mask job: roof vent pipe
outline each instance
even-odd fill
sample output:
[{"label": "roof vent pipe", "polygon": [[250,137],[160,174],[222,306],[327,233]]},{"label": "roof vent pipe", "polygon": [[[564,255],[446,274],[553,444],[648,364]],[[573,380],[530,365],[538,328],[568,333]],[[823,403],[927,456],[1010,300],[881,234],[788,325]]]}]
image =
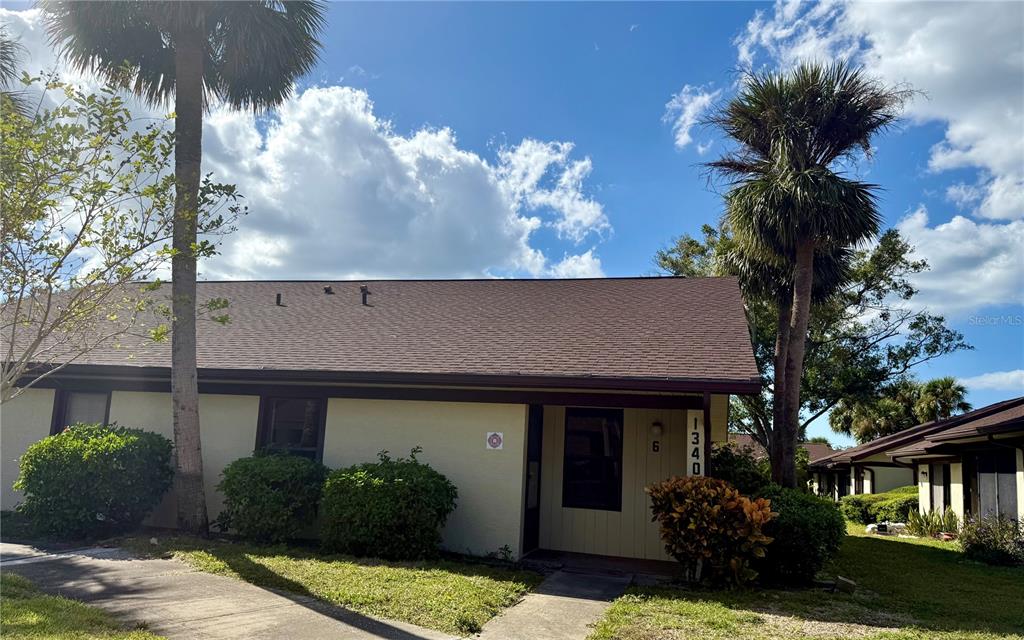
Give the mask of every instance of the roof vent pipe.
[{"label": "roof vent pipe", "polygon": [[367,285],[360,285],[360,289],[362,302],[362,305],[369,306],[368,301],[368,297],[371,293]]},{"label": "roof vent pipe", "polygon": [[327,285],[323,287],[324,294],[331,295],[335,294],[331,285]]},{"label": "roof vent pipe", "polygon": [[282,303],[282,294],[277,292],[276,297],[276,306],[284,306]]}]

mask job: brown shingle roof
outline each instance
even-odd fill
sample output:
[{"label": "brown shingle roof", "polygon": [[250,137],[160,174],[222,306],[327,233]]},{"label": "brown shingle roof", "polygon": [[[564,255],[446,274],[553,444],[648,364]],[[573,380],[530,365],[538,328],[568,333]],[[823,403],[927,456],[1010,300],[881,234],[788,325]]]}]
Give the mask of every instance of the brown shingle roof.
[{"label": "brown shingle roof", "polygon": [[[278,281],[199,282],[198,299],[228,298],[230,324],[198,323],[198,360],[201,369],[302,371],[306,372],[443,374],[656,380],[663,383],[703,381],[744,384],[754,390],[760,385],[739,288],[735,278],[685,278],[659,277],[562,280]],[[129,350],[102,349],[81,358],[80,364],[167,367],[170,360],[170,341]],[[369,306],[361,305],[360,284],[370,287]],[[169,285],[163,285],[160,295],[169,295]],[[281,294],[283,307],[275,303],[276,294]],[[330,284],[333,296],[324,292]]]},{"label": "brown shingle roof", "polygon": [[895,458],[905,458],[925,454],[940,447],[950,441],[995,433],[1020,430],[1024,434],[1024,396],[989,405],[949,419],[942,422],[939,429],[933,431],[926,437],[893,451],[889,452],[889,456]]},{"label": "brown shingle roof", "polygon": [[[729,443],[741,450],[747,449],[751,451],[752,457],[757,460],[762,460],[768,458],[768,453],[763,446],[750,435],[741,433],[729,433],[728,436]],[[816,442],[805,442],[798,443],[798,447],[804,449],[808,452],[808,459],[812,460],[823,457],[832,453],[833,451],[832,447],[828,444]]]}]

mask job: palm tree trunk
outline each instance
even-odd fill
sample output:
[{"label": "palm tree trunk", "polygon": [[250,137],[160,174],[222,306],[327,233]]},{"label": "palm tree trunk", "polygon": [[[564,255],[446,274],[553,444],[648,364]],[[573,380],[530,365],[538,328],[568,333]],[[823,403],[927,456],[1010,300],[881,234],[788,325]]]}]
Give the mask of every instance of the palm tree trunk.
[{"label": "palm tree trunk", "polygon": [[772,441],[769,450],[772,480],[781,484],[783,480],[784,459],[780,442],[785,431],[784,422],[784,409],[786,388],[786,377],[785,373],[788,353],[793,294],[792,287],[784,287],[777,295],[777,331],[773,369],[773,390]]},{"label": "palm tree trunk", "polygon": [[198,404],[196,339],[196,295],[197,261],[193,248],[197,240],[198,196],[201,171],[203,100],[202,87],[203,65],[203,48],[201,39],[194,33],[183,33],[175,42],[176,83],[175,100],[175,159],[176,195],[172,245],[175,252],[172,258],[172,355],[171,386],[176,457],[175,491],[177,499],[177,522],[180,529],[201,535],[208,534],[208,519],[205,499]]},{"label": "palm tree trunk", "polygon": [[779,474],[779,483],[785,487],[796,487],[796,441],[799,430],[800,392],[807,333],[809,321],[813,280],[814,238],[803,238],[797,243],[794,279],[791,322],[789,329],[789,344],[786,357],[785,376],[785,386],[782,427],[778,444],[781,449],[781,456]]}]

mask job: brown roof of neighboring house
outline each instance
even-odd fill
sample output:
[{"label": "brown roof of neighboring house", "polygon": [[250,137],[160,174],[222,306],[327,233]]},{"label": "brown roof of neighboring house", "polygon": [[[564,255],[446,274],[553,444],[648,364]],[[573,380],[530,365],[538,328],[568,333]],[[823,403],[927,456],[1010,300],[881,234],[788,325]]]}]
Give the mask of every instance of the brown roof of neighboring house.
[{"label": "brown roof of neighboring house", "polygon": [[933,431],[925,437],[904,447],[889,452],[889,456],[895,458],[906,458],[925,454],[940,449],[942,445],[951,441],[1011,431],[1019,431],[1024,434],[1024,397],[1019,397],[990,405],[943,421],[940,429]]},{"label": "brown roof of neighboring house", "polygon": [[[199,282],[198,300],[225,298],[230,301],[228,325],[199,321],[197,350],[200,369],[281,372],[326,372],[338,379],[366,381],[393,375],[497,383],[534,380],[538,384],[578,383],[584,387],[639,388],[673,391],[711,390],[752,393],[761,389],[742,300],[736,278],[645,277],[560,280],[485,279],[481,280],[241,281]],[[79,359],[78,365],[168,368],[171,359],[168,341],[125,349],[103,348]],[[361,304],[360,285],[369,288],[368,307]],[[157,295],[168,296],[170,285],[164,283]]]},{"label": "brown roof of neighboring house", "polygon": [[[767,451],[750,434],[730,433],[728,436],[729,442],[739,449],[749,449],[756,460],[764,459],[768,457]],[[808,453],[809,459],[814,459],[830,454],[833,450],[831,446],[824,443],[810,442],[798,443],[798,447],[805,449]]]},{"label": "brown roof of neighboring house", "polygon": [[979,429],[994,429],[1021,421],[1024,424],[1024,396],[990,405],[963,414],[939,421],[927,422],[818,459],[812,459],[811,467],[824,467],[847,464],[880,453],[884,453],[891,457],[906,457],[910,455],[924,453],[928,447],[936,442],[963,437],[980,433]]}]

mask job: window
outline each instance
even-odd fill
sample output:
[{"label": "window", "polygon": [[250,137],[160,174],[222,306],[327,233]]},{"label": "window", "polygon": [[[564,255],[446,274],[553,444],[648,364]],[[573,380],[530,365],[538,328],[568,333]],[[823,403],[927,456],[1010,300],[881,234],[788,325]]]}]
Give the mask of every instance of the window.
[{"label": "window", "polygon": [[562,507],[621,511],[622,495],[623,423],[623,410],[568,408],[566,411]]},{"label": "window", "polygon": [[979,453],[976,458],[977,481],[979,516],[1001,515],[1011,518],[1017,517],[1016,510],[1017,506],[1016,465],[1015,452],[1011,449]]},{"label": "window", "polygon": [[941,511],[950,506],[950,468],[949,464],[930,464],[930,477],[931,499],[930,508],[934,510]]},{"label": "window", "polygon": [[296,398],[270,397],[263,399],[262,418],[257,445],[257,449],[285,452],[317,460],[321,460],[325,417],[325,402],[323,398]]},{"label": "window", "polygon": [[108,423],[110,392],[83,392],[58,390],[55,395],[55,404],[53,417],[51,425],[51,433],[58,433],[68,426],[79,423],[90,424],[104,424]]}]

